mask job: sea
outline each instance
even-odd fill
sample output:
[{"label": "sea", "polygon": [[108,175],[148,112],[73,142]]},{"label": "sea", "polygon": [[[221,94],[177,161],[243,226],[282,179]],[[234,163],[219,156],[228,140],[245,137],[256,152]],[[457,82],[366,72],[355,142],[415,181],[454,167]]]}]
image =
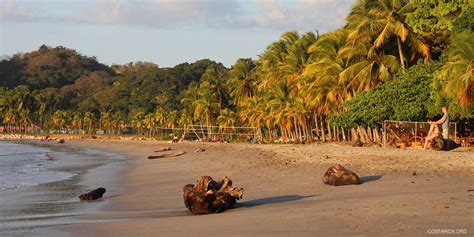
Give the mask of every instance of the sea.
[{"label": "sea", "polygon": [[[13,141],[0,141],[0,236],[68,236],[68,234],[55,231],[52,227],[64,225],[97,222],[102,221],[83,217],[87,215],[106,213],[104,206],[108,203],[107,196],[119,195],[122,191],[116,183],[119,179],[120,175],[125,171],[127,158],[117,154],[84,148],[73,148],[45,142]],[[80,202],[78,195],[99,187],[109,187],[103,199],[91,202]]]}]

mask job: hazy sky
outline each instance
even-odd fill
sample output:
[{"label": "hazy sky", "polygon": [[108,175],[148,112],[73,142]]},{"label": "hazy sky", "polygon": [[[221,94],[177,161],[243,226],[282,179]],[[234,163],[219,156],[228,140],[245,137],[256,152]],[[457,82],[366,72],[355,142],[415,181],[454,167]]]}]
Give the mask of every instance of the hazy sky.
[{"label": "hazy sky", "polygon": [[162,67],[172,66],[184,62],[193,62],[199,59],[207,58],[221,62],[228,66],[232,65],[237,58],[246,57],[256,58],[270,42],[277,40],[283,32],[295,29],[301,32],[318,30],[322,33],[342,26],[354,0],[172,0],[0,0],[0,55],[10,55],[17,52],[26,52],[37,49],[40,45],[63,46],[74,49],[85,55],[97,57],[99,61],[109,65],[113,63],[121,64],[138,61],[151,61]]}]

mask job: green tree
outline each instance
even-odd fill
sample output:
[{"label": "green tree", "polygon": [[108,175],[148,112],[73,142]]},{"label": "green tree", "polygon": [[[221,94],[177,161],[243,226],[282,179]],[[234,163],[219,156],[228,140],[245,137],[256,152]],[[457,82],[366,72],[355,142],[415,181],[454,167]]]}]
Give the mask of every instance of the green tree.
[{"label": "green tree", "polygon": [[464,107],[470,107],[474,108],[474,43],[473,32],[470,30],[466,30],[458,34],[452,36],[452,44],[447,53],[447,58],[445,63],[437,74],[437,79],[444,81],[443,91],[450,98],[459,100]]}]

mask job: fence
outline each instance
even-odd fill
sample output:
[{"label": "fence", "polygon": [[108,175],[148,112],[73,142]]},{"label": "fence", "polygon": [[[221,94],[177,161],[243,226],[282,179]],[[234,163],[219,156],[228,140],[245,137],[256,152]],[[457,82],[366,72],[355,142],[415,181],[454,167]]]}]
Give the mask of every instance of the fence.
[{"label": "fence", "polygon": [[[194,125],[186,125],[183,127],[175,127],[171,128],[167,127],[154,127],[153,130],[143,130],[141,135],[146,135],[154,137],[159,137],[162,139],[182,139],[191,140],[212,141],[216,141],[249,140],[249,139],[253,140],[258,139],[258,128],[254,127],[228,127],[216,126]],[[136,131],[131,131],[126,134],[137,134]]]},{"label": "fence", "polygon": [[[406,143],[413,143],[415,144],[422,141],[423,138],[427,136],[430,128],[430,124],[426,122],[395,121],[391,120],[385,120],[383,124],[383,147],[386,147],[387,145],[399,142]],[[450,122],[448,129],[448,138],[457,142],[457,124],[454,122]]]}]

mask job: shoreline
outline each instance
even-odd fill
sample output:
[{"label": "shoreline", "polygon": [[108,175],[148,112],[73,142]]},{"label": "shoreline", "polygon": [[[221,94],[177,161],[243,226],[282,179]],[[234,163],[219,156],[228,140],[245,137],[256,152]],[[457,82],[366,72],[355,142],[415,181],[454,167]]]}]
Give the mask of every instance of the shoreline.
[{"label": "shoreline", "polygon": [[79,149],[75,147],[52,143],[40,142],[36,140],[0,140],[3,142],[21,144],[45,149],[54,156],[53,163],[48,169],[52,171],[66,172],[74,174],[71,178],[13,189],[5,190],[2,194],[5,212],[12,213],[4,217],[5,225],[1,228],[0,232],[4,234],[35,236],[63,236],[69,233],[53,230],[54,226],[83,223],[98,222],[102,220],[85,219],[81,217],[93,214],[107,213],[105,206],[110,202],[106,199],[86,204],[80,202],[77,196],[87,190],[95,189],[97,185],[111,186],[115,188],[106,190],[111,194],[123,192],[117,175],[120,171],[124,170],[126,158],[117,154],[107,153],[103,151],[94,149]]},{"label": "shoreline", "polygon": [[[109,199],[111,204],[105,207],[110,213],[86,216],[87,219],[111,220],[124,219],[120,221],[62,226],[52,228],[76,236],[92,235],[111,236],[128,236],[132,235],[147,236],[163,235],[232,236],[279,236],[296,235],[300,236],[329,235],[346,235],[379,236],[382,232],[388,235],[422,235],[434,228],[460,228],[474,234],[474,225],[469,217],[473,215],[474,206],[472,200],[474,193],[467,191],[474,188],[472,151],[455,151],[445,152],[404,150],[389,148],[357,148],[332,144],[288,145],[260,145],[189,142],[174,144],[156,141],[106,140],[75,140],[65,142],[68,147],[89,147],[130,157],[122,186],[127,191]],[[244,198],[238,202],[237,208],[223,213],[201,216],[191,216],[182,203],[182,186],[193,182],[202,175],[209,175],[216,179],[227,175],[234,181],[234,185],[245,188]],[[321,178],[327,168],[336,163],[340,163],[360,175],[364,183],[357,186],[333,187],[321,184]],[[149,160],[145,158],[162,145],[170,146],[178,150],[183,150],[188,153],[180,157],[160,160]],[[206,152],[194,153],[195,148],[204,148]],[[413,175],[414,167],[417,174]]]}]

